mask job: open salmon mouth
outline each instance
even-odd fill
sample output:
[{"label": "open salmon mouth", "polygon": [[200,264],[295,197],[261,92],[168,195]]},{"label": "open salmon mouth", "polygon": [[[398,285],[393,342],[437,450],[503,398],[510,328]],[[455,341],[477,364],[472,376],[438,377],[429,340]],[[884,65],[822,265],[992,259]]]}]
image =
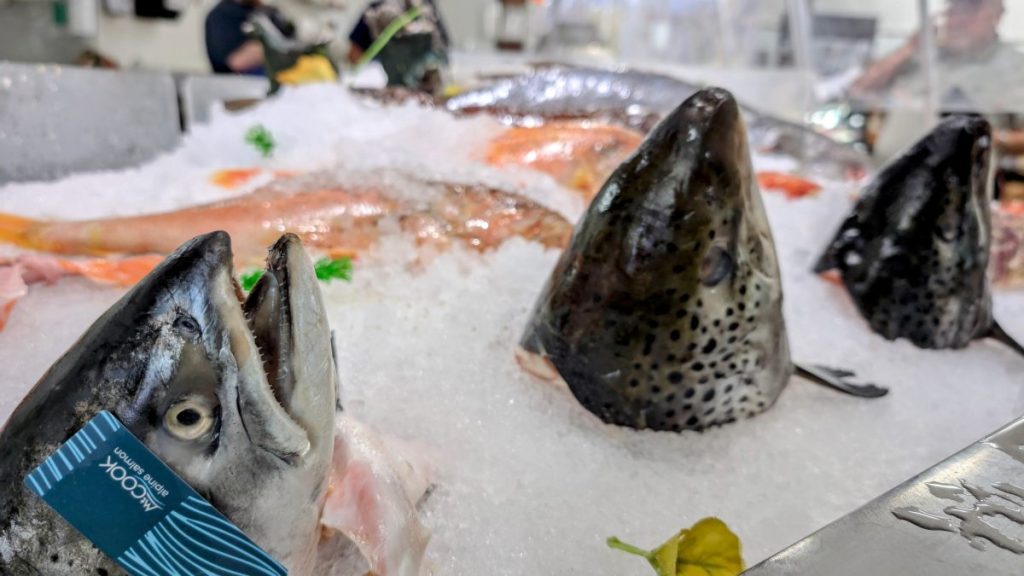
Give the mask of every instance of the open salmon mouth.
[{"label": "open salmon mouth", "polygon": [[[312,405],[326,398],[334,405],[333,395],[325,395],[321,386],[333,388],[326,318],[317,297],[317,281],[310,262],[297,235],[285,234],[270,248],[263,274],[246,297],[235,281],[235,303],[238,322],[231,329],[247,333],[233,340],[233,350],[240,369],[238,409],[245,430],[252,442],[290,464],[296,464],[311,447],[315,430],[310,429],[309,414],[317,409]],[[320,343],[314,335],[323,329],[325,342]]]},{"label": "open salmon mouth", "polygon": [[282,407],[288,408],[294,389],[292,366],[292,330],[288,260],[288,245],[295,237],[284,236],[270,249],[265,271],[242,304],[242,308],[262,361],[263,369],[274,396]]}]

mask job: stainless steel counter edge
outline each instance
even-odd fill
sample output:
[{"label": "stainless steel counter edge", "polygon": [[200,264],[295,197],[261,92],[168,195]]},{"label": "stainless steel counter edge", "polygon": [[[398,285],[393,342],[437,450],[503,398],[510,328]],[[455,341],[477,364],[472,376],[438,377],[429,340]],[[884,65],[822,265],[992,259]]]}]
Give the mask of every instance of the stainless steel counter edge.
[{"label": "stainless steel counter edge", "polygon": [[931,468],[745,572],[746,576],[809,575],[862,576],[866,574],[911,576],[1024,575],[1024,446],[1024,418],[1021,418]]}]

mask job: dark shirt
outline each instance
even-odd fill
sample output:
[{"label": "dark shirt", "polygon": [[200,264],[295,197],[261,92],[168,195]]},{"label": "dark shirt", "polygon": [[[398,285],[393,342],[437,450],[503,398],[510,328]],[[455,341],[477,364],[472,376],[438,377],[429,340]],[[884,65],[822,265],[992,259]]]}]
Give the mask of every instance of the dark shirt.
[{"label": "dark shirt", "polygon": [[[374,40],[373,35],[366,21],[365,16],[361,15],[352,31],[350,32],[349,39],[352,44],[359,47],[364,52],[368,49]],[[378,6],[381,1],[371,2],[367,9]]]},{"label": "dark shirt", "polygon": [[249,39],[241,29],[256,7],[241,4],[233,0],[221,0],[208,14],[205,21],[205,39],[208,58],[215,73],[233,73],[227,63],[229,56]]},{"label": "dark shirt", "polygon": [[[278,29],[288,37],[293,32],[287,22],[277,10],[269,7],[241,3],[234,0],[221,0],[207,15],[205,23],[205,39],[208,58],[215,73],[231,73],[236,71],[231,70],[227,63],[229,56],[250,39],[242,30],[244,24],[254,12],[258,11],[268,14]],[[262,66],[253,69],[239,72],[246,74],[260,75],[264,73]]]},{"label": "dark shirt", "polygon": [[[361,16],[349,36],[350,42],[365,52],[371,45],[375,39],[371,30],[363,15]],[[426,0],[433,8],[438,21],[438,29],[443,40],[447,44],[449,40],[439,12],[433,0]],[[380,5],[383,0],[378,0],[370,3],[364,12]]]}]

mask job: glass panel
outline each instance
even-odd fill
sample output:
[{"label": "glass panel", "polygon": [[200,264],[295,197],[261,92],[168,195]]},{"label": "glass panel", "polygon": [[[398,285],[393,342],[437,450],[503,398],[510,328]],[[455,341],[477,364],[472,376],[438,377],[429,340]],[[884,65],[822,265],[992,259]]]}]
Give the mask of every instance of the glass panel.
[{"label": "glass panel", "polygon": [[810,64],[816,77],[814,93],[817,105],[806,117],[819,130],[838,140],[873,153],[882,162],[928,130],[934,117],[929,78],[930,63],[925,47],[932,39],[922,37],[922,13],[919,2],[908,0],[893,2],[889,0],[817,0],[811,3],[808,17]]},{"label": "glass panel", "polygon": [[820,0],[813,3],[811,18],[811,39],[813,66],[819,77],[817,88],[818,98],[824,102],[848,99],[862,106],[922,109],[927,105],[927,65],[920,31],[921,15],[917,8],[918,3],[907,0],[898,3],[885,0]]}]

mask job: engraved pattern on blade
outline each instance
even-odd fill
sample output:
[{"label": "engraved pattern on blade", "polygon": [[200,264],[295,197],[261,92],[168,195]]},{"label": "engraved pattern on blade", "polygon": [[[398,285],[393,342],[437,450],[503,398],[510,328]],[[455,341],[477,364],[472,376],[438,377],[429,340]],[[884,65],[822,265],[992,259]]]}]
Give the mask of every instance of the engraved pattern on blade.
[{"label": "engraved pattern on blade", "polygon": [[[960,486],[934,482],[925,484],[932,495],[940,499],[955,501],[959,504],[944,507],[940,513],[927,511],[915,506],[898,507],[892,510],[893,516],[924,529],[955,533],[966,539],[974,549],[985,550],[987,542],[1001,549],[1024,556],[1024,541],[1009,534],[1000,526],[1001,522],[1010,522],[1024,528],[1024,488],[1005,482],[993,483],[991,491],[961,480]],[[965,502],[964,497],[966,492],[972,501]]]}]

